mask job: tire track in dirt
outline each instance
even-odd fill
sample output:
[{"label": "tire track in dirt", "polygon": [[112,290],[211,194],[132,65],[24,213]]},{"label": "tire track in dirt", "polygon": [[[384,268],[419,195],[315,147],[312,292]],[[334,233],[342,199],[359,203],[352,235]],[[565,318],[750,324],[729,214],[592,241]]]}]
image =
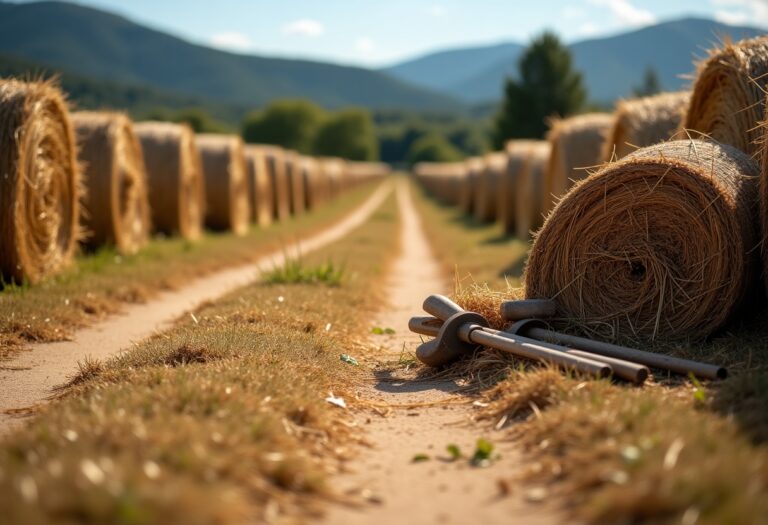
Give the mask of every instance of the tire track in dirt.
[{"label": "tire track in dirt", "polygon": [[214,300],[252,282],[264,271],[284,263],[285,259],[314,251],[344,237],[351,231],[365,222],[380,206],[392,190],[392,184],[388,182],[383,184],[358,208],[335,225],[309,238],[295,242],[279,252],[274,252],[259,259],[256,263],[235,267],[197,280],[177,291],[163,293],[146,304],[129,306],[121,313],[93,326],[77,332],[72,341],[39,344],[0,365],[0,435],[23,422],[28,408],[46,402],[55,386],[60,384],[77,371],[77,363],[88,357],[105,359],[129,348],[135,343],[171,326],[172,322],[186,312],[207,301]]},{"label": "tire track in dirt", "polygon": [[[458,386],[451,380],[421,380],[406,372],[393,377],[381,372],[387,362],[396,361],[403,351],[414,352],[421,339],[407,330],[408,318],[419,314],[423,300],[429,294],[448,291],[449,283],[430,249],[405,181],[398,181],[397,194],[401,219],[401,250],[388,281],[389,305],[375,319],[375,325],[396,329],[396,335],[387,337],[372,336],[372,342],[380,348],[364,360],[381,363],[370,382],[357,388],[357,397],[361,404],[394,405],[447,402],[426,407],[391,408],[385,416],[374,410],[363,408],[355,411],[355,422],[365,430],[365,438],[371,444],[347,465],[348,471],[332,481],[334,490],[355,499],[361,498],[370,502],[360,506],[333,505],[323,522],[335,525],[355,525],[393,523],[423,524],[436,523],[478,523],[489,524],[514,522],[539,525],[569,522],[549,507],[525,502],[522,488],[512,486],[512,494],[502,495],[498,480],[511,478],[523,456],[513,443],[496,441],[494,433],[471,422],[473,408],[462,395],[457,393]],[[465,456],[472,455],[478,437],[487,437],[502,456],[488,468],[472,468],[466,458],[451,463],[445,446],[457,444]],[[411,460],[417,453],[431,456],[429,461],[415,463]],[[451,400],[465,404],[450,404]]]}]

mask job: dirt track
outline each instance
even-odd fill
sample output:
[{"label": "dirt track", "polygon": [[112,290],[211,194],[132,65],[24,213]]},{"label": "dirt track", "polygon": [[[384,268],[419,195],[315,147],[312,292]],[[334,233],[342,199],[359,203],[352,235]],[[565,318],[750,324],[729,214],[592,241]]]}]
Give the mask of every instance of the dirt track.
[{"label": "dirt track", "polygon": [[166,328],[181,315],[205,301],[213,300],[251,282],[263,271],[281,264],[287,256],[292,257],[314,251],[343,237],[355,228],[365,222],[391,192],[391,184],[386,182],[365,203],[337,224],[309,238],[298,241],[282,250],[263,257],[256,263],[237,267],[197,280],[178,291],[164,293],[146,304],[130,306],[122,313],[94,326],[77,332],[72,341],[33,345],[30,350],[0,365],[0,435],[23,421],[28,408],[46,401],[53,387],[62,383],[77,370],[77,363],[88,357],[103,359],[129,348],[132,344]]},{"label": "dirt track", "polygon": [[[566,522],[555,512],[542,506],[526,503],[524,491],[513,488],[512,495],[502,496],[498,480],[512,478],[521,454],[512,443],[498,442],[498,436],[471,422],[473,408],[466,398],[456,392],[458,386],[452,381],[418,380],[407,373],[398,378],[376,373],[371,382],[358,388],[358,398],[363,401],[396,405],[448,401],[464,402],[406,409],[394,408],[385,416],[366,408],[356,414],[356,423],[364,428],[371,447],[350,463],[351,472],[334,480],[334,490],[371,502],[361,507],[333,506],[324,523],[339,525],[397,523],[524,523],[532,525]],[[421,339],[407,331],[407,320],[414,315],[421,315],[421,304],[426,295],[448,291],[449,283],[431,252],[412,202],[407,184],[401,181],[396,190],[402,219],[401,251],[388,282],[390,303],[373,324],[396,329],[396,334],[388,337],[372,336],[372,342],[381,348],[365,360],[384,363],[396,360],[403,350],[414,352]],[[487,468],[472,468],[466,459],[450,462],[446,450],[447,444],[457,444],[465,455],[471,455],[480,436],[494,443],[501,458]],[[417,453],[431,456],[429,461],[418,463],[411,461]]]}]

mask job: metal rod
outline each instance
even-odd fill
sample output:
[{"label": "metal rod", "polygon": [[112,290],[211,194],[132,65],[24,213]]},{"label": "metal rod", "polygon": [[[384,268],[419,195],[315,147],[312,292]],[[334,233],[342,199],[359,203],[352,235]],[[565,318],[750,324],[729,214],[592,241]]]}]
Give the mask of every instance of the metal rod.
[{"label": "metal rod", "polygon": [[727,377],[727,368],[719,366],[707,364],[685,359],[677,358],[660,354],[616,345],[608,343],[556,332],[551,330],[533,327],[523,330],[525,336],[538,340],[546,341],[560,345],[567,345],[571,347],[608,357],[627,360],[655,368],[663,369],[682,374],[692,373],[697,377],[707,379],[723,379]]},{"label": "metal rod", "polygon": [[447,297],[440,295],[431,295],[424,300],[423,308],[426,312],[443,321],[445,321],[453,315],[464,311],[464,309]]},{"label": "metal rod", "polygon": [[409,321],[408,326],[410,331],[419,334],[428,336],[437,337],[440,327],[443,323],[441,320],[430,316],[423,317],[412,317]]}]

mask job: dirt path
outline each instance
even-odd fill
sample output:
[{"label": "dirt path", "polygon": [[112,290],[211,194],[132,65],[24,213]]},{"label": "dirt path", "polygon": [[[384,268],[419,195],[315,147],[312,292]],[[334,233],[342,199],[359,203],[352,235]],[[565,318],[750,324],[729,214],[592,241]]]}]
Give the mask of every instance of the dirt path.
[{"label": "dirt path", "polygon": [[[329,510],[325,522],[332,525],[402,523],[416,524],[439,523],[525,523],[531,525],[565,522],[556,513],[525,501],[525,491],[513,486],[511,495],[502,496],[499,480],[513,477],[520,454],[511,443],[499,442],[492,432],[471,423],[472,404],[459,404],[443,404],[409,409],[393,408],[383,417],[373,410],[362,410],[356,414],[356,422],[364,428],[371,448],[366,450],[349,466],[354,471],[337,477],[334,489],[354,497],[362,497],[370,502],[362,507],[335,506]],[[448,291],[449,285],[430,250],[412,202],[407,184],[402,181],[397,188],[399,208],[403,218],[401,252],[394,266],[389,283],[391,305],[377,317],[375,324],[396,329],[396,335],[372,340],[381,350],[371,358],[383,363],[397,359],[404,349],[412,353],[421,340],[407,331],[407,320],[413,315],[420,315],[422,301],[429,294]],[[405,373],[402,377],[386,377],[375,373],[371,382],[358,388],[358,398],[365,401],[391,405],[441,401],[467,401],[464,397],[455,393],[457,386],[451,381],[417,380]],[[502,457],[488,468],[472,468],[466,459],[450,462],[446,450],[447,444],[457,444],[465,455],[472,455],[479,437],[485,437],[495,444]],[[430,461],[413,463],[415,454],[428,454]]]},{"label": "dirt path", "polygon": [[109,357],[170,326],[172,322],[187,311],[206,301],[213,300],[251,282],[263,271],[283,263],[287,255],[293,257],[313,251],[338,240],[365,222],[391,192],[393,184],[385,182],[366,202],[336,225],[309,238],[297,242],[280,251],[265,256],[255,263],[229,269],[195,281],[178,291],[163,293],[146,304],[129,306],[124,312],[92,327],[77,332],[73,341],[33,345],[29,351],[21,353],[16,358],[3,362],[0,368],[0,435],[22,422],[27,408],[47,401],[53,387],[62,383],[76,371],[78,362],[89,356],[101,359]]}]

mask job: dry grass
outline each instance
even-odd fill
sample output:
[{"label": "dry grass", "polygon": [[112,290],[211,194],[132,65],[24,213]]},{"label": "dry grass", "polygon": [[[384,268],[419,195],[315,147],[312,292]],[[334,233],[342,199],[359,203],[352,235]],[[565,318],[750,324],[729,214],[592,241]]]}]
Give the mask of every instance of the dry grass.
[{"label": "dry grass", "polygon": [[306,258],[311,265],[325,260],[344,260],[348,269],[341,287],[321,284],[251,285],[180,320],[177,327],[105,363],[85,363],[60,400],[43,409],[31,424],[7,438],[0,447],[0,506],[10,523],[234,523],[300,519],[317,515],[321,498],[333,496],[325,478],[349,452],[351,433],[340,409],[324,401],[330,390],[338,396],[360,370],[339,360],[339,353],[355,353],[351,335],[366,333],[367,315],[382,298],[370,289],[397,246],[395,200],[391,196],[370,221],[343,240]]},{"label": "dry grass", "polygon": [[250,262],[265,254],[279,249],[299,236],[325,228],[359,205],[373,190],[368,186],[353,191],[343,196],[336,202],[308,216],[281,222],[266,230],[253,229],[244,237],[236,237],[230,234],[206,234],[200,242],[192,243],[179,239],[154,239],[138,254],[123,257],[111,249],[104,249],[94,254],[80,257],[73,268],[56,277],[32,286],[8,286],[0,292],[0,358],[6,356],[32,342],[65,340],[71,332],[121,308],[122,304],[143,302],[160,291],[177,288],[188,281],[225,267]]}]

